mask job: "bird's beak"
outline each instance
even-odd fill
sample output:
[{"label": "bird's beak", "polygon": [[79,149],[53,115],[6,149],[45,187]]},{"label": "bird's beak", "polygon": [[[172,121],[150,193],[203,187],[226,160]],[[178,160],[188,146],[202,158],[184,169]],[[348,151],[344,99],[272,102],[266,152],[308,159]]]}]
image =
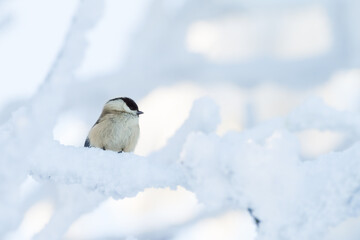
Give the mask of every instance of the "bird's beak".
[{"label": "bird's beak", "polygon": [[137,115],[140,115],[144,113],[141,111],[137,111]]}]

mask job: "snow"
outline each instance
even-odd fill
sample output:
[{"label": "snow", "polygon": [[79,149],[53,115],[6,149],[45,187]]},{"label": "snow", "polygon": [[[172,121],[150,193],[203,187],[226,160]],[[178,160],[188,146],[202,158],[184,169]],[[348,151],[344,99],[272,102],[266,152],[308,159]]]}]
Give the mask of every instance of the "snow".
[{"label": "snow", "polygon": [[[0,21],[4,15],[8,16],[7,20],[4,24],[4,31],[1,22],[0,25],[0,66],[1,64],[0,78],[2,83],[6,83],[6,88],[0,88],[0,106],[2,107],[8,102],[19,98],[21,99],[28,98],[34,94],[44,79],[58,50],[62,43],[64,34],[67,30],[71,17],[74,13],[77,1],[66,0],[58,3],[51,3],[45,0],[25,1],[16,0],[14,1],[1,1],[0,5],[3,11],[0,17]],[[21,71],[19,71],[19,66],[21,66]],[[52,27],[56,24],[57,28]],[[36,55],[36,60],[33,59]]]},{"label": "snow", "polygon": [[[291,4],[281,1],[144,1],[133,3],[92,0],[59,3],[55,6],[38,0],[30,1],[0,1],[4,7],[0,12],[0,77],[4,93],[0,99],[0,239],[8,239],[205,239],[289,240],[306,239],[358,239],[360,218],[360,108],[359,34],[355,23],[359,21],[359,4],[355,1],[297,1]],[[128,96],[134,99],[145,114],[140,117],[141,137],[135,153],[118,153],[82,147],[86,134],[97,118],[104,103],[109,99],[117,96]],[[255,225],[248,208],[261,220],[259,227]],[[22,54],[14,53],[17,48]]]}]

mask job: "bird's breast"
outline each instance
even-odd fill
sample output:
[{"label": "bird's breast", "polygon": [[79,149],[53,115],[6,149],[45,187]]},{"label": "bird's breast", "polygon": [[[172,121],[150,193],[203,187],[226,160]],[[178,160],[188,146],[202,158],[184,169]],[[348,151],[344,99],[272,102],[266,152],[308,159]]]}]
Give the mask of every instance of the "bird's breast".
[{"label": "bird's breast", "polygon": [[[119,151],[123,151],[128,152],[134,150],[139,136],[139,128],[138,119],[139,118],[125,115],[117,115],[108,118],[100,122],[100,123],[93,127],[94,132],[92,133],[93,138],[96,138],[96,147],[103,148],[119,152]],[[91,142],[93,142],[91,137],[90,135]]]}]

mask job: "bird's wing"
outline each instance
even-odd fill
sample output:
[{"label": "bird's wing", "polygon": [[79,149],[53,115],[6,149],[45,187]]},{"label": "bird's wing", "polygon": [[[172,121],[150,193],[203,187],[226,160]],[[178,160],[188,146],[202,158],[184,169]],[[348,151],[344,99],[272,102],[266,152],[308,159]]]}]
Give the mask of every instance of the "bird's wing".
[{"label": "bird's wing", "polygon": [[84,147],[91,147],[90,142],[89,136],[88,138],[87,136],[85,143],[84,142]]}]

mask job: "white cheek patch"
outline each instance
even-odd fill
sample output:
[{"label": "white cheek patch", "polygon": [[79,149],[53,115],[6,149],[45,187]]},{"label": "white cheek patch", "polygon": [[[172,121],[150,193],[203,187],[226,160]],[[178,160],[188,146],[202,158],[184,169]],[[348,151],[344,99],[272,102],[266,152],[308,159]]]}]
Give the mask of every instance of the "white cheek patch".
[{"label": "white cheek patch", "polygon": [[124,108],[127,108],[126,104],[122,101],[116,100],[118,101],[113,101],[109,102],[106,104],[107,108],[111,110],[122,111],[128,111]]},{"label": "white cheek patch", "polygon": [[124,103],[124,108],[125,112],[135,115],[137,115],[137,110],[132,110],[125,104]]},{"label": "white cheek patch", "polygon": [[134,114],[134,111],[132,110],[123,102],[123,108],[125,111],[126,112],[133,114]]},{"label": "white cheek patch", "polygon": [[137,111],[135,110],[131,110],[124,101],[120,100],[115,100],[117,101],[112,101],[107,103],[107,107],[110,109],[119,111],[123,111],[134,115],[137,115]]}]

